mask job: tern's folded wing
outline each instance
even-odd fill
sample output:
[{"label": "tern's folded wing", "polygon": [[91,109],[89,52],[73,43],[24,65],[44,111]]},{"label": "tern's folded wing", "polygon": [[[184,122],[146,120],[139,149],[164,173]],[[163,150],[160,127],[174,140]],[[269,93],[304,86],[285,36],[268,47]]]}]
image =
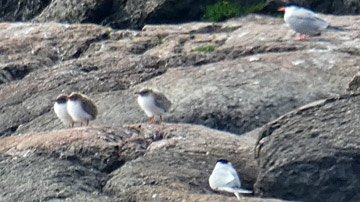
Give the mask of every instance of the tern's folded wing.
[{"label": "tern's folded wing", "polygon": [[324,30],[328,27],[329,23],[317,17],[313,16],[309,16],[297,14],[296,15],[292,15],[287,18],[286,21],[289,25],[297,31],[320,31]]},{"label": "tern's folded wing", "polygon": [[159,107],[164,109],[165,112],[169,110],[171,106],[171,102],[165,97],[166,96],[160,93],[157,93],[157,95],[155,99],[155,105]]},{"label": "tern's folded wing", "polygon": [[84,101],[81,101],[81,104],[83,108],[87,113],[91,115],[93,119],[95,119],[97,115],[97,108],[95,104],[89,99],[88,98],[84,98]]}]

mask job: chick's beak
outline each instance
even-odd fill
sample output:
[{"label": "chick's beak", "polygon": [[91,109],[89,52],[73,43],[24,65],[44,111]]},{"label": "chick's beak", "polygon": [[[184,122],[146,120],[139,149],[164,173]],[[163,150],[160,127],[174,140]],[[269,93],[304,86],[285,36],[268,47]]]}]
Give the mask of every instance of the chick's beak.
[{"label": "chick's beak", "polygon": [[284,12],[285,11],[285,7],[282,7],[280,8],[276,11],[280,11]]}]

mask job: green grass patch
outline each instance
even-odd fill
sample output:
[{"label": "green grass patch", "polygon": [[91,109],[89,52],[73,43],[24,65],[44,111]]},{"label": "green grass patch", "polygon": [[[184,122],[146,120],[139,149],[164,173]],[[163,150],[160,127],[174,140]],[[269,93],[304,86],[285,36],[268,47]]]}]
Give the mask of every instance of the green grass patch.
[{"label": "green grass patch", "polygon": [[221,1],[212,5],[207,6],[206,9],[205,13],[203,17],[205,20],[210,21],[217,22],[236,16],[239,14],[240,8],[238,5],[230,3],[227,1]]},{"label": "green grass patch", "polygon": [[208,5],[205,10],[205,14],[203,15],[203,19],[207,21],[217,22],[225,20],[233,17],[242,15],[261,11],[265,6],[265,3],[263,2],[247,5],[242,5],[234,3],[232,3],[229,1],[221,1],[212,5]]},{"label": "green grass patch", "polygon": [[265,6],[265,3],[257,3],[259,4],[245,6],[241,6],[240,9],[239,14],[244,15],[242,14],[246,14],[258,12],[262,10]]},{"label": "green grass patch", "polygon": [[211,45],[201,46],[196,48],[191,51],[200,52],[210,52],[214,51],[216,46],[214,45],[216,44],[209,44]]}]

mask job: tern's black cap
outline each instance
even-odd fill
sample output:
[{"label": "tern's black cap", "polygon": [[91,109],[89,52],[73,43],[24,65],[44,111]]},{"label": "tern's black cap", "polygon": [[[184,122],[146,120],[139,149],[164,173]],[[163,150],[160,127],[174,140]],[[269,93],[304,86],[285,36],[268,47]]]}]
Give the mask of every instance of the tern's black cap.
[{"label": "tern's black cap", "polygon": [[216,163],[221,163],[226,164],[230,161],[224,159],[220,159],[216,161],[218,162]]},{"label": "tern's black cap", "polygon": [[153,92],[151,89],[143,89],[139,91],[134,94],[139,94],[141,96],[146,96]]},{"label": "tern's black cap", "polygon": [[63,104],[67,102],[67,96],[65,95],[60,95],[60,96],[56,98],[56,102],[59,104]]}]

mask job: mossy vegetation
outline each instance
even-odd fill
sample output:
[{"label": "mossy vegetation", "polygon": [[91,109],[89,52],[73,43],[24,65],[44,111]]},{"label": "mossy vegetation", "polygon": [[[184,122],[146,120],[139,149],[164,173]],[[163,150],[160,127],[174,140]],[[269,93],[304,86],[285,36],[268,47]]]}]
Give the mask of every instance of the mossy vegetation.
[{"label": "mossy vegetation", "polygon": [[262,10],[265,6],[265,3],[261,3],[263,2],[252,5],[244,6],[240,6],[240,10],[239,14],[241,15],[246,14],[258,12]]},{"label": "mossy vegetation", "polygon": [[207,6],[206,9],[205,13],[203,18],[208,21],[212,21],[216,22],[224,20],[238,15],[240,10],[240,8],[238,5],[230,3],[227,1],[221,1],[212,5]]},{"label": "mossy vegetation", "polygon": [[233,3],[229,1],[225,1],[223,0],[211,5],[207,6],[204,14],[203,19],[207,21],[217,22],[225,20],[230,18],[233,17],[242,15],[256,12],[260,11],[265,7],[265,3],[263,2],[247,5],[242,5],[237,3]]},{"label": "mossy vegetation", "polygon": [[198,47],[192,50],[192,51],[199,52],[211,52],[215,50],[216,45],[214,44],[208,44],[210,45],[200,46]]}]

